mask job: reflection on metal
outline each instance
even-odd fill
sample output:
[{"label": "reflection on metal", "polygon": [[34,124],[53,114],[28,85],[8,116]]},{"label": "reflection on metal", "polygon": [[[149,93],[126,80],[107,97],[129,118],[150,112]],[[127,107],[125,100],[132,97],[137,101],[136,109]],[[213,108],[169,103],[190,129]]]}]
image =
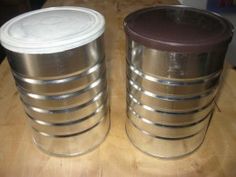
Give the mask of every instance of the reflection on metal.
[{"label": "reflection on metal", "polygon": [[42,150],[50,154],[60,156],[70,156],[82,154],[91,150],[100,144],[105,138],[109,130],[110,123],[108,115],[109,113],[108,96],[106,75],[105,60],[103,49],[102,36],[96,40],[84,46],[67,51],[49,54],[21,54],[8,51],[8,57],[20,96],[25,108],[29,123],[32,128],[34,142]]},{"label": "reflection on metal", "polygon": [[128,118],[126,124],[126,131],[131,142],[139,149],[147,154],[163,158],[173,158],[183,156],[192,152],[200,146],[203,141],[207,128],[211,118],[214,106],[214,101],[218,88],[223,65],[224,50],[219,50],[206,53],[187,53],[167,52],[149,48],[142,45],[128,38],[127,47],[127,114]]}]

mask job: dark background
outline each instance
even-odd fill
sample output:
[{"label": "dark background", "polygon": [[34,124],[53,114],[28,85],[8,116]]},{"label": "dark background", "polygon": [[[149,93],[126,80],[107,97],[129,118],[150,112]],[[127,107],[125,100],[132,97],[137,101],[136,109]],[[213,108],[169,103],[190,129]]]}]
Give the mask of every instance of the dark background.
[{"label": "dark background", "polygon": [[[0,0],[0,26],[2,26],[5,22],[14,17],[20,14],[28,11],[37,9],[41,8],[46,0]],[[3,48],[0,44],[0,64],[5,57],[5,53]]]}]

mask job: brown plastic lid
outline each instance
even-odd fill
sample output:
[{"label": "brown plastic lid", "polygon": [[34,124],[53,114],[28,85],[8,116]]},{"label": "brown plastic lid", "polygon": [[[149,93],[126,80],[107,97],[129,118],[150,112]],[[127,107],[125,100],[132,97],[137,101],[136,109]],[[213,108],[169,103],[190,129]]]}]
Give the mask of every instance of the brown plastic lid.
[{"label": "brown plastic lid", "polygon": [[219,47],[227,47],[228,43],[231,41],[234,29],[232,24],[228,21],[222,17],[213,13],[206,11],[188,7],[182,6],[157,6],[139,10],[132,13],[127,16],[124,21],[124,28],[127,35],[133,40],[141,44],[151,48],[168,51],[185,52],[200,52],[207,51],[215,49]]}]

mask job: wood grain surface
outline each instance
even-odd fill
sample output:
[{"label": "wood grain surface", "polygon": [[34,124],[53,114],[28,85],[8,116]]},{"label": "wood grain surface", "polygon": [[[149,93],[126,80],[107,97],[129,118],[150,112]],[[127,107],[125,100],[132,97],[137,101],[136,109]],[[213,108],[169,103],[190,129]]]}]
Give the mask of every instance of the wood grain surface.
[{"label": "wood grain surface", "polygon": [[176,0],[129,0],[102,0],[86,0],[82,1],[70,0],[48,0],[44,7],[68,5],[88,7],[96,10],[100,12],[105,16],[106,20],[105,42],[109,76],[109,85],[111,93],[111,130],[106,140],[95,150],[85,155],[71,158],[61,158],[49,156],[38,150],[32,142],[29,128],[28,128],[23,109],[21,105],[7,61],[3,62],[0,67],[0,173],[0,177],[108,177],[236,177],[236,71],[228,67],[225,72],[222,87],[218,99],[212,122],[203,145],[194,153],[184,158],[173,160],[165,160],[154,158],[144,154],[135,148],[129,141],[125,132],[125,122],[126,118],[125,109],[126,104],[125,99],[125,37],[122,23],[125,16],[129,13],[137,9],[162,3],[175,4]]}]

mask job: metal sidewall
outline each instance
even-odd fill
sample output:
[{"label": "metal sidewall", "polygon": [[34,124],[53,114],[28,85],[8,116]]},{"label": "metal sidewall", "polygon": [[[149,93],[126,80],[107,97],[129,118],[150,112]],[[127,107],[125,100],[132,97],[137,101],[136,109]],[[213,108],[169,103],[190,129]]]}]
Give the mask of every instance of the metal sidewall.
[{"label": "metal sidewall", "polygon": [[23,104],[28,118],[29,124],[32,128],[33,139],[36,145],[45,152],[52,155],[63,156],[70,156],[82,154],[87,152],[99,145],[105,138],[109,130],[110,125],[108,109],[109,107],[109,101],[106,74],[106,67],[103,40],[103,35],[93,41],[83,46],[62,52],[49,54],[23,54],[7,51],[9,63]]},{"label": "metal sidewall", "polygon": [[128,119],[126,123],[126,131],[130,140],[137,148],[146,153],[153,156],[165,158],[171,158],[180,157],[190,153],[197,149],[203,141],[214,107],[214,101],[218,89],[224,62],[224,58],[227,47],[206,53],[190,53],[168,52],[149,48],[132,40],[127,35],[127,63],[126,67],[127,79],[127,113]]}]

